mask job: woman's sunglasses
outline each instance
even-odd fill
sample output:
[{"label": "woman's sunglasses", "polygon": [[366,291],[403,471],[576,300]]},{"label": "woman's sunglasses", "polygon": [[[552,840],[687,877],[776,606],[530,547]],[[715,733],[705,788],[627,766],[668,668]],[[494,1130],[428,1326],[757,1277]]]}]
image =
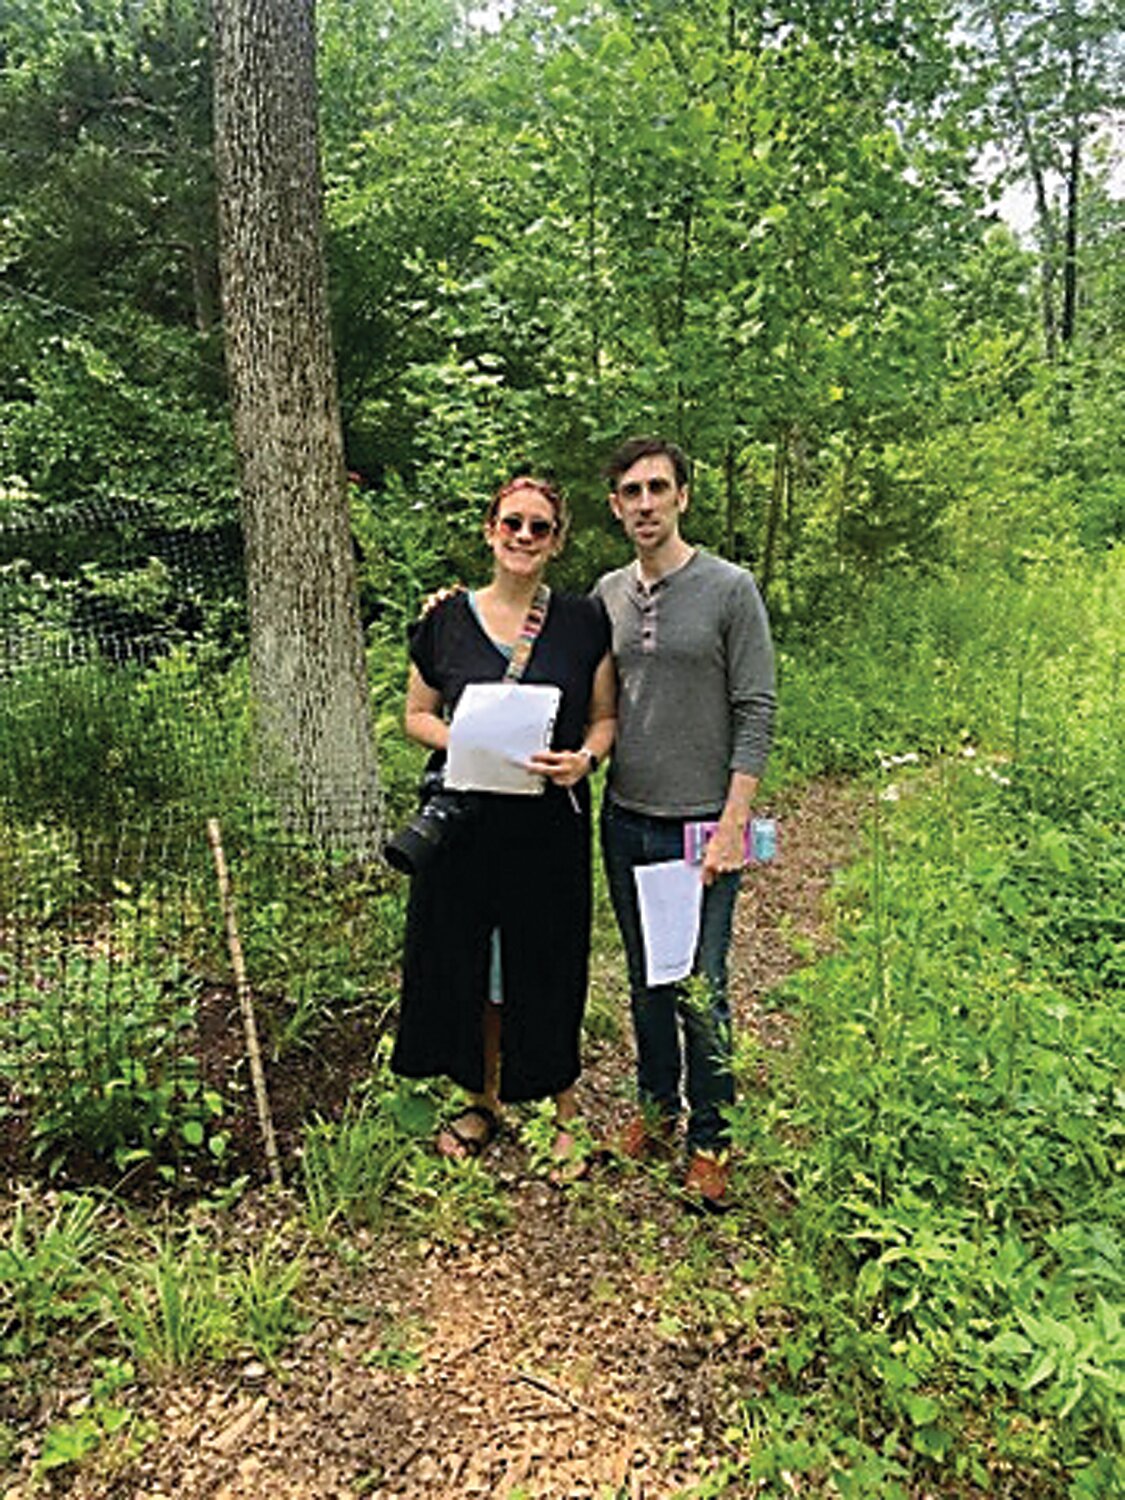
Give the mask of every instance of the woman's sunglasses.
[{"label": "woman's sunglasses", "polygon": [[516,537],[526,528],[534,540],[543,540],[556,530],[556,523],[541,517],[526,518],[520,513],[512,512],[496,517],[496,524],[501,527],[510,535]]}]

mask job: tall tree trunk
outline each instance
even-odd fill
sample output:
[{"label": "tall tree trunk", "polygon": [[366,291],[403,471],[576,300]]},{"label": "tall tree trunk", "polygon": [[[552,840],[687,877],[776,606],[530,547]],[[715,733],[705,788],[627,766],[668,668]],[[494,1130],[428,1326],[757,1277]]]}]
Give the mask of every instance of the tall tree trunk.
[{"label": "tall tree trunk", "polygon": [[724,555],[731,560],[735,560],[736,530],[736,482],[737,478],[734,441],[729,435],[724,446]]},{"label": "tall tree trunk", "polygon": [[765,536],[763,546],[760,585],[763,597],[768,597],[774,580],[777,556],[777,542],[785,509],[789,477],[788,432],[782,431],[776,441],[773,472]]},{"label": "tall tree trunk", "polygon": [[1082,117],[1081,94],[1081,60],[1077,21],[1073,4],[1067,6],[1068,30],[1068,105],[1069,127],[1068,158],[1066,181],[1066,209],[1063,272],[1063,302],[1060,335],[1064,347],[1070,345],[1074,338],[1077,316],[1078,258],[1078,228],[1081,179]]},{"label": "tall tree trunk", "polygon": [[1057,328],[1054,298],[1054,284],[1057,256],[1055,228],[1047,195],[1045,170],[1040,156],[1016,65],[1004,28],[1003,9],[997,0],[989,0],[987,11],[1032,182],[1040,247],[1040,293],[1045,346],[1048,358],[1053,361],[1057,352]]},{"label": "tall tree trunk", "polygon": [[215,145],[219,192],[220,265],[234,432],[238,456],[249,591],[250,657],[262,762],[271,789],[282,788],[288,810],[306,819],[319,840],[361,852],[375,848],[379,835],[379,801],[326,293],[316,108],[313,0],[214,0]]}]

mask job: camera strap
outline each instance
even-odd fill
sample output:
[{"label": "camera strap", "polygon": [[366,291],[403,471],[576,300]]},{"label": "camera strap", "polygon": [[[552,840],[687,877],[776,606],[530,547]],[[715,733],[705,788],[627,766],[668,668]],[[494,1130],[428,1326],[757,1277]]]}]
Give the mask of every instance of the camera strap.
[{"label": "camera strap", "polygon": [[535,643],[544,625],[550,598],[550,588],[544,583],[540,583],[536,589],[518,638],[514,645],[504,677],[504,681],[518,681],[523,674]]}]

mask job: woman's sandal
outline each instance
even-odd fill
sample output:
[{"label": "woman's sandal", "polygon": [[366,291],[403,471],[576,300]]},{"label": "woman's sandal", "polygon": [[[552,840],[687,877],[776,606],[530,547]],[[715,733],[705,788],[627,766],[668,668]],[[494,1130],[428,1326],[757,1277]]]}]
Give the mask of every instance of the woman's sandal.
[{"label": "woman's sandal", "polygon": [[590,1176],[593,1158],[593,1153],[588,1133],[580,1120],[563,1122],[556,1121],[556,1135],[552,1151],[552,1157],[555,1163],[548,1173],[548,1181],[555,1187],[565,1187],[584,1180]]},{"label": "woman's sandal", "polygon": [[[443,1125],[439,1131],[435,1141],[435,1149],[440,1157],[453,1161],[463,1161],[479,1157],[495,1139],[500,1129],[500,1123],[495,1113],[484,1105],[469,1105],[455,1119]],[[480,1119],[483,1127],[478,1134],[465,1129],[466,1122]]]}]

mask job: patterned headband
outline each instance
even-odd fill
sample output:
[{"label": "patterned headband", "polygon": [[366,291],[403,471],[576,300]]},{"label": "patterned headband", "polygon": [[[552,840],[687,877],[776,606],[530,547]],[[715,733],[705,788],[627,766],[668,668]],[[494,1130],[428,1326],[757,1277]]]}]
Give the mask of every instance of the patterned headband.
[{"label": "patterned headband", "polygon": [[542,494],[557,511],[561,508],[561,497],[552,486],[529,475],[520,475],[506,482],[496,493],[493,504],[494,506],[511,494],[521,489],[530,488]]}]

